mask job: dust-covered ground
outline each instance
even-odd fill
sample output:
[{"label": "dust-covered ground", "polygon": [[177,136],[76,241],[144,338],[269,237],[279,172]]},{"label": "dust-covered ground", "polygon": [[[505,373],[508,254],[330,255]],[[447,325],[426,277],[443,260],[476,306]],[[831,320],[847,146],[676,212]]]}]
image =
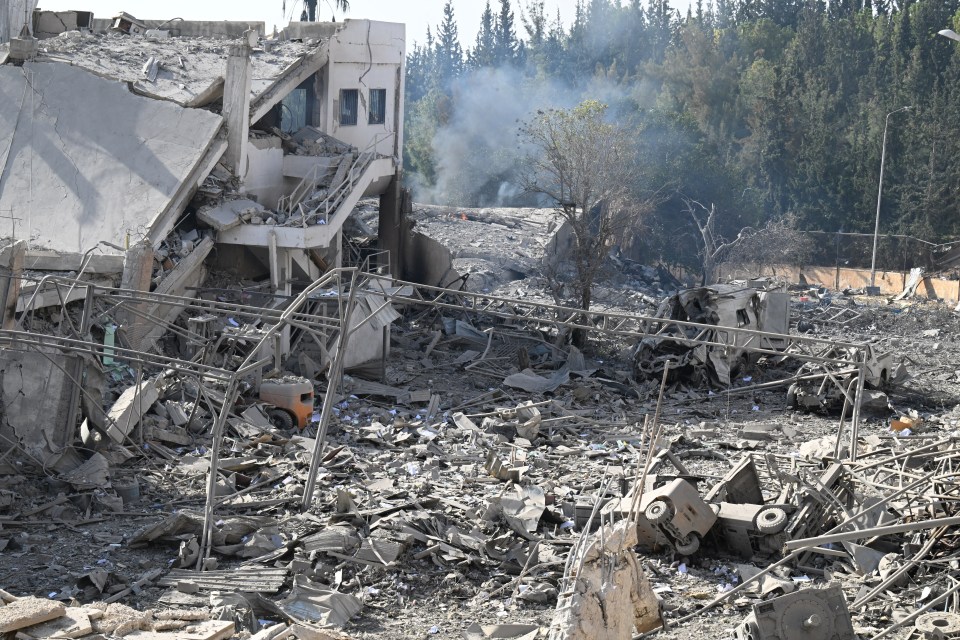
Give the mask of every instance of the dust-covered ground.
[{"label": "dust-covered ground", "polygon": [[[113,478],[138,481],[140,497],[120,505],[111,489],[83,489],[10,454],[23,472],[0,477],[5,503],[0,542],[0,586],[10,593],[86,603],[112,598],[141,610],[171,607],[208,610],[239,625],[236,637],[248,637],[267,621],[289,620],[295,611],[295,581],[346,597],[324,621],[334,623],[347,611],[341,631],[354,638],[462,638],[468,626],[514,623],[538,626],[544,638],[551,621],[568,554],[588,525],[591,505],[620,499],[632,489],[648,445],[643,424],[655,414],[661,381],[635,379],[629,341],[595,332],[579,357],[542,327],[411,305],[390,331],[393,345],[382,380],[375,368],[350,372],[336,406],[313,498],[305,512],[299,507],[317,429],[292,434],[235,417],[228,432],[215,528],[225,536],[213,554],[223,578],[220,585],[162,584],[173,564],[194,567],[200,530],[188,523],[159,537],[150,529],[182,512],[203,512],[210,418],[201,412],[180,443],[156,438],[149,419],[132,437],[141,444],[138,457],[113,467]],[[810,443],[837,435],[840,411],[805,412],[788,408],[786,386],[761,386],[792,377],[800,364],[768,355],[737,373],[729,391],[674,378],[664,390],[659,447],[677,456],[703,496],[745,455],[756,459],[767,501],[776,501],[787,476],[812,477],[828,464],[833,448]],[[910,377],[888,391],[889,408],[862,416],[858,452],[893,456],[941,439],[948,458],[960,418],[960,349],[954,340],[960,319],[945,303],[846,296],[823,291],[816,302],[792,302],[792,331],[822,338],[873,343],[907,366]],[[880,572],[864,572],[841,554],[813,556],[784,567],[766,595],[747,590],[679,627],[671,624],[741,582],[743,563],[763,568],[780,554],[738,559],[721,540],[707,536],[698,552],[686,558],[668,548],[636,550],[663,606],[667,638],[729,638],[757,602],[791,590],[840,583],[849,602],[882,579]],[[853,627],[866,638],[933,596],[921,589],[944,590],[953,547],[946,539],[930,562],[853,613]],[[635,296],[622,295],[608,307],[649,314],[665,288],[649,268],[637,271]],[[528,258],[523,279],[491,278],[489,288],[549,300]],[[525,366],[545,380],[566,366],[567,374],[552,391],[526,392],[504,381]],[[253,588],[243,596],[224,596],[242,587],[235,575],[278,568],[287,571],[276,589]],[[899,476],[874,477],[876,496],[929,469],[922,460]],[[908,436],[890,430],[891,418],[912,415],[918,420]],[[183,391],[173,383],[151,416],[161,420],[163,400],[183,400]],[[600,285],[612,292],[631,293],[622,273]],[[882,549],[908,542],[907,556],[922,539],[888,539]],[[317,398],[322,398],[327,381],[316,380]],[[841,449],[849,449],[849,415]],[[953,512],[941,503],[929,516]]]}]

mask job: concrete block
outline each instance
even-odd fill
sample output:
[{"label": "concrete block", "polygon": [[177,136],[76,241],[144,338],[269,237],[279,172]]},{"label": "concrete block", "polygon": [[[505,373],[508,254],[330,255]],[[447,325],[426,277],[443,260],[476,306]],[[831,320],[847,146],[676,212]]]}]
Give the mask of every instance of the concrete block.
[{"label": "concrete block", "polygon": [[62,603],[30,596],[16,600],[0,609],[0,633],[6,633],[61,617],[66,614],[66,609]]},{"label": "concrete block", "polygon": [[9,55],[11,59],[23,61],[30,60],[36,57],[38,49],[38,41],[32,37],[26,36],[24,37],[11,38],[10,42]]},{"label": "concrete block", "polygon": [[126,437],[139,422],[142,417],[153,405],[157,401],[159,394],[155,384],[152,380],[145,380],[139,385],[135,385],[125,390],[108,411],[107,433],[116,443],[122,443]]},{"label": "concrete block", "polygon": [[93,629],[90,617],[91,610],[80,607],[67,607],[64,616],[27,628],[24,632],[34,638],[80,638],[92,633]]}]

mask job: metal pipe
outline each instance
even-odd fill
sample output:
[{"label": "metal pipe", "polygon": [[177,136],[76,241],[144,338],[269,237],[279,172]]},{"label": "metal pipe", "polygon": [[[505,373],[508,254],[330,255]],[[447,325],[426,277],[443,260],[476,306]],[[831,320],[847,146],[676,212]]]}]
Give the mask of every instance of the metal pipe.
[{"label": "metal pipe", "polygon": [[939,527],[960,525],[960,516],[943,518],[891,525],[831,534],[788,541],[783,547],[787,550],[800,550],[824,544],[849,541],[925,529],[931,529]]},{"label": "metal pipe", "polygon": [[871,266],[871,287],[875,287],[876,271],[876,259],[878,243],[878,236],[881,208],[883,178],[884,174],[886,150],[887,133],[890,117],[899,112],[913,108],[910,106],[905,106],[886,114],[882,145],[882,149],[877,202]]}]

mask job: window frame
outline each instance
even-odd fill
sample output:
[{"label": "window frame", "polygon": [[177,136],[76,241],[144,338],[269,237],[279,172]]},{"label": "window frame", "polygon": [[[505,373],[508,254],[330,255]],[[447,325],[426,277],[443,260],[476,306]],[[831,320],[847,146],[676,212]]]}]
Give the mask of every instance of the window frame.
[{"label": "window frame", "polygon": [[[386,88],[371,88],[368,92],[368,125],[385,125],[387,112],[386,107],[387,92]],[[383,97],[379,102],[380,109],[377,113],[374,108],[375,103],[373,95],[376,92]],[[379,119],[375,121],[374,116],[379,114]]]},{"label": "window frame", "polygon": [[[358,113],[359,109],[359,89],[340,89],[338,121],[340,126],[357,126],[359,119]],[[352,93],[353,97],[353,107],[352,118],[345,119],[345,115],[350,115],[344,110],[347,103],[346,96]]]}]

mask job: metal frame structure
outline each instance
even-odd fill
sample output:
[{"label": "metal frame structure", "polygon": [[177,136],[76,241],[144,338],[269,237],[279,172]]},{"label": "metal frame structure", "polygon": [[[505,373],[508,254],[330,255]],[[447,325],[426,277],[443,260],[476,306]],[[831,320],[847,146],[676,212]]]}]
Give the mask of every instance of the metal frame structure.
[{"label": "metal frame structure", "polygon": [[[655,338],[687,344],[695,344],[724,349],[739,349],[756,354],[791,358],[820,365],[823,375],[835,384],[845,399],[837,437],[837,455],[848,408],[852,407],[849,459],[856,460],[861,410],[869,344],[833,341],[821,338],[776,333],[660,318],[636,314],[590,311],[558,305],[525,301],[486,294],[393,280],[393,287],[412,288],[413,294],[407,295],[389,291],[380,284],[380,293],[395,303],[430,307],[486,316],[523,324],[529,328],[575,329],[631,339]],[[829,369],[826,365],[857,369],[856,388],[852,391],[837,378],[837,371]],[[694,337],[672,335],[666,332],[673,327],[694,330]],[[828,355],[840,349],[852,351],[855,360]],[[787,384],[794,382],[792,378],[781,382]]]},{"label": "metal frame structure", "polygon": [[[48,275],[38,281],[38,286],[29,300],[14,329],[0,331],[0,349],[22,352],[31,351],[48,355],[52,353],[102,359],[107,357],[137,367],[139,380],[144,366],[171,370],[195,380],[202,395],[206,396],[203,381],[224,385],[223,399],[218,412],[208,397],[204,397],[214,416],[201,545],[197,568],[201,569],[212,550],[212,528],[215,521],[216,484],[219,473],[219,455],[228,418],[237,398],[241,379],[273,363],[275,358],[258,358],[264,347],[286,327],[298,328],[313,334],[320,332],[340,335],[332,367],[328,392],[324,400],[322,434],[326,431],[337,381],[342,372],[342,363],[347,339],[363,322],[344,332],[343,327],[348,326],[358,283],[358,271],[355,267],[332,270],[306,287],[300,294],[278,309],[99,286],[85,281]],[[167,305],[201,313],[233,314],[263,320],[265,327],[263,333],[240,365],[232,370],[205,364],[200,357],[190,360],[169,357],[161,354],[105,344],[87,339],[93,322],[122,309],[169,328],[171,324],[146,314],[136,314],[135,306],[143,302]],[[23,330],[24,325],[36,311],[35,302],[38,294],[51,288],[57,291],[65,323],[71,336],[58,336]],[[67,312],[70,295],[76,287],[86,287],[82,316],[79,326],[75,326]],[[337,303],[337,317],[332,317],[303,312],[304,307],[315,300],[328,298]],[[71,422],[76,420],[75,407],[83,390],[80,380],[82,365],[78,363],[77,371],[63,371],[73,386]],[[304,506],[308,505],[315,482],[316,470],[312,464],[310,480],[304,493]],[[94,301],[108,301],[109,309],[94,316]],[[314,461],[319,461],[324,445],[322,436],[317,439]],[[201,336],[179,329],[180,335],[199,340]],[[330,295],[318,296],[325,289]]]}]

